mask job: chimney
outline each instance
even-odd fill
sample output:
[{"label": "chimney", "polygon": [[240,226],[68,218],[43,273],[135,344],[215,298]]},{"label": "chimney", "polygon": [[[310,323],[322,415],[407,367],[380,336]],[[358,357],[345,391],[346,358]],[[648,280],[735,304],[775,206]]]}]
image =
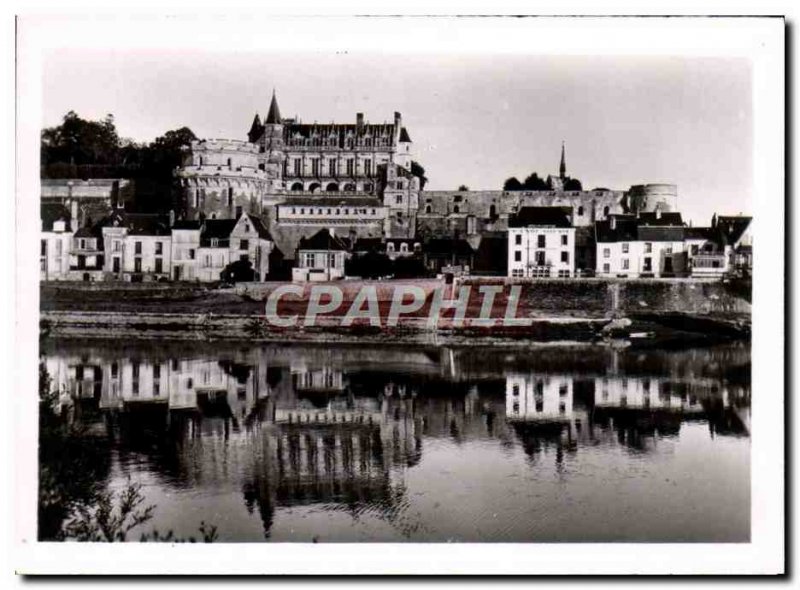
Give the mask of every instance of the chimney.
[{"label": "chimney", "polygon": [[359,131],[363,128],[364,124],[364,114],[359,112],[356,116],[356,123],[357,131]]},{"label": "chimney", "polygon": [[399,139],[400,130],[402,126],[402,118],[400,112],[394,112],[394,134],[396,139]]},{"label": "chimney", "polygon": [[611,216],[610,219],[610,228],[613,230],[617,229],[616,228],[616,218],[615,216]]},{"label": "chimney", "polygon": [[171,228],[174,226],[175,222],[175,212],[174,210],[170,210],[169,215],[169,227]]},{"label": "chimney", "polygon": [[78,216],[78,205],[76,200],[72,200],[70,204],[70,228],[73,233],[80,227]]}]

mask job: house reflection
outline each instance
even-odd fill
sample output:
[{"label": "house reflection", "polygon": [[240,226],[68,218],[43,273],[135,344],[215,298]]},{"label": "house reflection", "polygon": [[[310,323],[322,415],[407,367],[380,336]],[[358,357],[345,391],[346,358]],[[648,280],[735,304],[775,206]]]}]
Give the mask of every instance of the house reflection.
[{"label": "house reflection", "polygon": [[528,455],[534,458],[551,448],[556,449],[556,462],[562,461],[566,452],[576,452],[581,444],[618,444],[646,452],[655,437],[678,436],[682,423],[690,421],[707,421],[711,435],[747,436],[749,419],[749,388],[729,384],[718,380],[702,379],[687,382],[672,379],[630,375],[608,375],[600,377],[575,377],[571,375],[528,373],[512,373],[506,376],[506,419],[513,427]]},{"label": "house reflection", "polygon": [[[199,487],[240,490],[247,510],[259,513],[265,536],[269,536],[279,508],[323,504],[325,509],[372,515],[401,528],[405,524],[399,514],[405,502],[405,472],[421,463],[426,444],[455,445],[482,439],[506,446],[520,445],[534,463],[552,455],[558,467],[586,445],[608,444],[646,452],[657,436],[676,436],[685,421],[707,421],[711,435],[747,436],[749,389],[708,373],[721,369],[702,365],[704,357],[668,368],[666,377],[647,376],[648,365],[636,357],[596,349],[586,354],[545,352],[531,360],[525,352],[491,352],[478,359],[473,349],[426,351],[270,346],[217,349],[214,345],[165,347],[73,346],[43,355],[44,362],[68,416],[104,431],[117,452],[123,474],[129,466],[145,466],[166,485],[182,489]],[[536,363],[536,371],[522,370]]]}]

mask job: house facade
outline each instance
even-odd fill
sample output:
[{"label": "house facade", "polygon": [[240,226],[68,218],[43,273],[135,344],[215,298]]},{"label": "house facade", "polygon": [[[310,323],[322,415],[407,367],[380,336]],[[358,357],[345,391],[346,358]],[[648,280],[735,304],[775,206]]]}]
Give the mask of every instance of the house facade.
[{"label": "house facade", "polygon": [[105,253],[104,273],[108,279],[135,282],[167,280],[171,277],[172,255],[171,231],[168,220],[157,214],[135,214],[122,211],[116,211],[102,222],[102,237]]},{"label": "house facade", "polygon": [[265,280],[270,271],[270,256],[274,248],[274,243],[260,218],[244,213],[237,219],[210,219],[201,223],[200,242],[195,259],[196,264],[195,277],[198,281],[209,282],[220,280],[223,270],[231,263],[237,261],[249,262],[252,266],[255,281]]},{"label": "house facade", "polygon": [[654,278],[687,276],[689,272],[685,238],[685,228],[678,213],[669,216],[641,217],[630,215],[612,215],[607,221],[600,221],[595,224],[596,238],[596,275],[600,277],[613,278]]},{"label": "house facade", "polygon": [[575,230],[570,219],[571,209],[559,207],[524,207],[509,220],[508,239],[508,276],[516,278],[568,278],[575,276]]},{"label": "house facade", "polygon": [[349,246],[346,240],[337,236],[333,230],[322,229],[308,239],[301,239],[298,248],[295,259],[296,265],[292,272],[292,279],[296,282],[304,282],[329,281],[343,278],[345,274],[345,262],[350,257]]},{"label": "house facade", "polygon": [[42,224],[40,238],[40,280],[44,281],[55,280],[65,280],[69,278],[70,256],[74,225],[75,221],[71,218],[70,211],[65,207],[59,204],[42,204],[41,209],[41,218]]}]

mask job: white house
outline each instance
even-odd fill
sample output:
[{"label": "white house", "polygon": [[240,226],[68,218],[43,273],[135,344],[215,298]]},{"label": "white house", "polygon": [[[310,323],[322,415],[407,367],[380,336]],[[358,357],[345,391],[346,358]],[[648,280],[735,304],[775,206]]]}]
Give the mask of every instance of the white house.
[{"label": "white house", "polygon": [[160,215],[127,213],[123,211],[115,211],[102,224],[102,232],[105,254],[104,271],[109,278],[136,282],[154,280],[167,280],[170,276],[172,248],[171,233],[168,220]]},{"label": "white house", "polygon": [[292,272],[293,281],[299,282],[314,281],[328,281],[342,278],[345,274],[345,263],[350,255],[347,241],[337,236],[332,229],[322,229],[309,238],[300,240],[297,250],[296,259],[296,265]]},{"label": "white house", "polygon": [[573,415],[573,378],[567,375],[533,374],[512,373],[506,376],[506,419],[511,420],[551,422],[568,421]]},{"label": "white house", "polygon": [[49,280],[64,280],[69,279],[70,253],[75,221],[67,208],[59,204],[42,204],[41,209],[42,228],[40,236],[40,279],[44,281]]},{"label": "white house", "polygon": [[570,209],[561,207],[524,207],[509,219],[508,240],[508,277],[558,277],[567,278],[575,275],[575,230],[570,219]]},{"label": "white house", "polygon": [[635,278],[651,278],[685,276],[688,272],[685,236],[685,229],[678,213],[664,213],[656,212],[636,217],[631,215],[611,214],[607,220],[595,222],[596,246],[596,275],[602,277]]},{"label": "white house", "polygon": [[212,219],[202,222],[199,247],[197,250],[195,276],[200,281],[220,281],[222,271],[230,264],[237,261],[246,261],[251,263],[254,274],[254,280],[259,281],[265,280],[270,271],[270,256],[274,249],[274,242],[260,218],[244,213],[237,219]]},{"label": "white house", "polygon": [[198,272],[198,253],[201,243],[201,231],[203,222],[198,220],[177,220],[171,228],[171,279],[176,280],[194,281],[199,279]]}]

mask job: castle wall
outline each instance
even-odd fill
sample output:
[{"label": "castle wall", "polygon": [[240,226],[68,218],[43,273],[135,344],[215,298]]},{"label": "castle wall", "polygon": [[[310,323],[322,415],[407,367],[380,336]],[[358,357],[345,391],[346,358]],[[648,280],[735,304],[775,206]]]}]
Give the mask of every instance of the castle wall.
[{"label": "castle wall", "polygon": [[505,231],[508,227],[508,218],[523,206],[558,206],[571,208],[574,227],[591,227],[595,221],[605,219],[609,214],[627,212],[626,192],[601,189],[589,191],[426,191],[419,194],[419,210],[417,216],[417,231],[420,237],[454,235],[468,235],[493,231]]}]

